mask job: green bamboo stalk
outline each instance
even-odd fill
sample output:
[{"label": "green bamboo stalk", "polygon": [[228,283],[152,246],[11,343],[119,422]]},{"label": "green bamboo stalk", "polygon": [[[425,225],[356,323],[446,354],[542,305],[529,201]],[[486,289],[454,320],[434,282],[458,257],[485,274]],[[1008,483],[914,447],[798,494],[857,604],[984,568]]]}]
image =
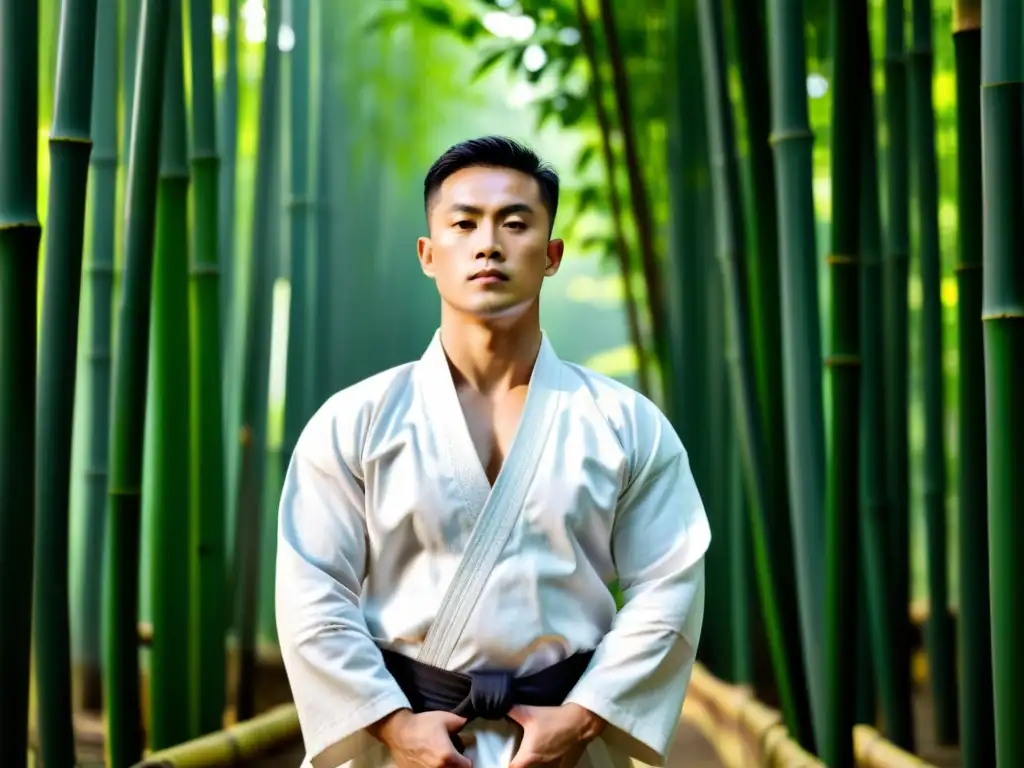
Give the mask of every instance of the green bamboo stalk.
[{"label": "green bamboo stalk", "polygon": [[190,625],[192,617],[189,577],[190,522],[188,517],[190,477],[192,471],[189,438],[190,405],[189,398],[190,358],[188,315],[188,202],[189,184],[184,83],[182,0],[169,0],[166,64],[163,95],[156,235],[152,285],[152,325],[147,399],[151,417],[149,426],[159,437],[147,459],[152,478],[151,496],[143,500],[144,514],[152,521],[150,550],[152,558],[151,604],[154,633],[150,653],[150,745],[157,750],[192,738],[193,679],[190,675]]},{"label": "green bamboo stalk", "polygon": [[1024,591],[1024,567],[1019,550],[1019,534],[1024,504],[1024,406],[1020,397],[1024,387],[1024,183],[1024,52],[1020,43],[1024,11],[1019,1],[987,0],[982,4],[981,95],[982,180],[985,205],[983,215],[983,270],[982,317],[984,338],[988,472],[987,476],[996,760],[996,766],[1024,765],[1024,730],[1021,726],[1019,697],[1024,683]]},{"label": "green bamboo stalk", "polygon": [[62,0],[57,80],[50,143],[48,222],[40,336],[36,425],[36,508],[34,596],[38,721],[42,758],[47,765],[74,765],[75,755],[71,693],[68,556],[71,453],[82,260],[90,156],[92,147],[90,122],[97,11],[97,0]]},{"label": "green bamboo stalk", "polygon": [[99,0],[97,6],[91,130],[94,145],[90,157],[91,200],[88,207],[92,214],[90,253],[85,268],[88,275],[88,290],[83,298],[86,302],[91,332],[83,368],[82,385],[89,394],[83,423],[88,445],[84,468],[84,530],[81,556],[82,577],[76,580],[74,601],[78,607],[78,674],[81,708],[97,712],[102,708],[101,627],[108,453],[109,447],[111,348],[112,344],[112,302],[116,240],[116,209],[118,174],[118,132],[117,109],[119,82],[119,52],[117,44],[118,0]]},{"label": "green bamboo stalk", "polygon": [[[818,279],[812,175],[813,136],[810,132],[807,99],[803,0],[768,0],[769,31],[768,35],[772,101],[772,131],[770,142],[774,150],[779,218],[780,277],[787,450],[792,528],[804,663],[816,739],[821,737],[824,713],[820,632],[824,625],[822,585],[824,581],[824,443]],[[806,750],[815,752],[810,733],[799,739]]]},{"label": "green bamboo stalk", "polygon": [[954,10],[953,35],[957,69],[958,199],[959,262],[956,269],[958,279],[959,427],[959,520],[958,551],[960,586],[958,621],[961,756],[965,765],[996,765],[993,702],[988,523],[987,513],[984,339],[982,313],[983,206],[981,112],[981,0],[958,0]]},{"label": "green bamboo stalk", "polygon": [[[238,511],[236,515],[235,568],[239,580],[234,590],[238,655],[237,684],[235,708],[238,719],[247,719],[253,713],[257,581],[259,572],[261,505],[266,458],[265,454],[270,342],[270,309],[272,304],[274,243],[268,235],[272,226],[274,189],[270,183],[276,162],[278,141],[275,117],[277,111],[280,74],[280,56],[278,46],[271,44],[264,47],[254,203],[251,270],[247,306],[243,360],[245,386],[243,393]],[[267,40],[274,41],[281,24],[281,0],[267,0]]]},{"label": "green bamboo stalk", "polygon": [[291,0],[291,22],[295,40],[289,63],[290,170],[290,198],[287,205],[289,229],[290,287],[284,425],[284,433],[280,456],[283,477],[299,435],[309,416],[312,389],[311,312],[316,291],[312,281],[312,251],[309,241],[311,230],[311,208],[309,174],[309,157],[310,65],[311,33],[309,0]]},{"label": "green bamboo stalk", "polygon": [[612,82],[619,125],[622,137],[633,214],[640,246],[641,264],[645,282],[655,354],[661,369],[661,385],[663,390],[667,382],[667,368],[670,357],[670,341],[668,337],[669,320],[664,292],[664,282],[660,275],[653,238],[655,229],[653,225],[648,194],[636,140],[627,76],[612,0],[599,0],[600,19],[604,29],[608,54],[612,71]]},{"label": "green bamboo stalk", "polygon": [[883,268],[885,415],[885,446],[887,494],[891,507],[888,527],[890,578],[888,590],[895,691],[894,707],[886,736],[896,745],[912,752],[914,748],[911,677],[911,629],[909,617],[910,585],[908,398],[908,358],[909,178],[909,153],[907,119],[907,68],[904,39],[904,0],[885,0],[885,101],[887,188],[887,230]]},{"label": "green bamboo stalk", "polygon": [[193,262],[190,271],[189,300],[192,417],[191,430],[191,566],[192,599],[196,618],[192,626],[192,710],[197,718],[191,729],[199,734],[212,732],[222,727],[226,693],[225,644],[227,605],[225,562],[225,512],[221,340],[219,277],[219,164],[216,134],[211,0],[189,0],[192,84],[192,175]]},{"label": "green bamboo stalk", "polygon": [[604,102],[604,88],[594,30],[583,0],[576,0],[576,14],[579,24],[582,45],[588,65],[591,96],[595,109],[601,140],[601,154],[605,172],[615,244],[615,251],[624,290],[623,300],[629,335],[637,357],[637,384],[641,392],[651,395],[648,359],[641,330],[638,304],[633,290],[630,251],[625,234],[623,209],[616,176],[616,166],[611,141],[612,126],[610,116]]},{"label": "green bamboo stalk", "polygon": [[707,131],[709,143],[718,255],[722,269],[729,344],[734,350],[731,380],[734,422],[740,445],[750,503],[750,517],[761,600],[783,712],[791,735],[803,742],[811,732],[810,711],[802,665],[799,638],[785,629],[799,622],[794,602],[785,598],[793,588],[792,565],[780,559],[779,533],[772,530],[772,485],[765,454],[764,420],[758,408],[751,336],[744,231],[740,201],[739,174],[734,151],[734,131],[725,70],[721,7],[713,0],[699,0],[700,43],[707,94]]},{"label": "green bamboo stalk", "polygon": [[38,53],[39,15],[38,3],[21,0],[0,0],[0,219],[0,625],[0,683],[5,709],[0,721],[0,766],[26,765],[32,618],[32,570],[33,566],[35,454],[34,418],[36,411],[37,293],[40,229],[37,213]]},{"label": "green bamboo stalk", "polygon": [[[315,259],[314,344],[317,349],[331,349],[331,329],[330,307],[334,297],[331,284],[332,236],[332,220],[330,204],[337,186],[334,174],[336,163],[335,155],[339,151],[332,102],[332,54],[336,49],[336,7],[330,4],[318,3],[314,7],[317,14],[318,42],[317,106],[318,120],[317,128],[315,214],[316,240]],[[330,355],[318,354],[313,357],[314,371],[314,409],[332,395]]]},{"label": "green bamboo stalk", "polygon": [[827,261],[831,275],[831,311],[830,348],[825,364],[831,377],[831,445],[827,489],[826,552],[826,598],[824,640],[825,723],[821,743],[821,757],[830,768],[852,768],[854,762],[852,731],[854,725],[857,666],[855,662],[858,581],[860,500],[861,343],[860,338],[860,211],[861,115],[864,99],[863,37],[867,35],[866,0],[834,0],[832,7],[832,40],[834,55],[831,164],[832,212],[832,246]]},{"label": "green bamboo stalk", "polygon": [[946,513],[946,476],[944,438],[943,350],[938,211],[938,179],[935,149],[935,129],[932,102],[932,78],[933,62],[931,0],[912,0],[913,45],[909,55],[911,127],[913,131],[913,163],[915,172],[922,306],[922,355],[924,390],[924,495],[928,584],[930,608],[925,634],[932,691],[935,737],[939,744],[956,744],[958,727],[953,623],[948,606],[948,579]]},{"label": "green bamboo stalk", "polygon": [[[871,661],[870,679],[881,703],[881,713],[887,734],[894,729],[897,694],[893,657],[893,624],[889,609],[889,543],[888,528],[891,509],[885,456],[880,446],[884,443],[885,413],[883,308],[878,299],[883,293],[882,231],[879,204],[877,135],[874,94],[872,84],[873,60],[869,35],[861,38],[861,93],[860,172],[860,249],[862,261],[861,296],[860,305],[862,366],[860,432],[861,502],[860,521],[863,598],[859,602],[866,609],[860,613],[868,619],[858,622],[858,629],[866,629]],[[871,695],[867,712],[858,712],[857,721],[871,725],[875,723],[876,697]]]},{"label": "green bamboo stalk", "polygon": [[[221,324],[221,349],[231,349],[231,322],[235,298],[236,218],[236,171],[238,152],[238,120],[239,86],[238,51],[239,46],[238,29],[240,23],[239,0],[228,0],[228,29],[226,42],[224,79],[219,101],[220,114],[217,123],[219,134],[218,150],[220,158],[218,215],[219,219],[219,247],[223,256],[220,260],[219,297]],[[224,396],[226,401],[228,389],[225,385]]]},{"label": "green bamboo stalk", "polygon": [[160,141],[160,123],[169,8],[169,0],[144,0],[140,21],[141,32],[136,70],[127,190],[124,275],[119,299],[113,367],[109,469],[108,563],[106,583],[106,662],[105,673],[107,748],[111,765],[126,765],[138,760],[142,752],[138,650],[138,609],[142,463],[150,321],[150,297]]}]

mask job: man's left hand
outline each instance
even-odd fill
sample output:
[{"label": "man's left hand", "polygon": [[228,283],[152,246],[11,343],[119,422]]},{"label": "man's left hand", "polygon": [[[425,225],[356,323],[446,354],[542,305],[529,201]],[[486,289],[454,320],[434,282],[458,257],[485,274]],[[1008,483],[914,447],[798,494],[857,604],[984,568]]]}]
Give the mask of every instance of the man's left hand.
[{"label": "man's left hand", "polygon": [[588,743],[599,735],[605,724],[604,720],[575,702],[556,707],[515,706],[507,716],[523,727],[524,733],[520,746],[508,768],[538,768],[542,766],[553,768],[573,768],[581,757]]}]

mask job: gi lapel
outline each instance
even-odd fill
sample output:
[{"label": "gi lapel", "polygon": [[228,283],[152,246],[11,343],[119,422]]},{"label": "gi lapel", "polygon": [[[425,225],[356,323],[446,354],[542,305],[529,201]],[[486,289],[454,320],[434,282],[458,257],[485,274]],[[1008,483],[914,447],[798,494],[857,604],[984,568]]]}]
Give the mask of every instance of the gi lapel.
[{"label": "gi lapel", "polygon": [[[418,655],[418,660],[442,668],[446,666],[488,578],[518,520],[522,505],[539,463],[539,457],[560,407],[562,396],[561,378],[563,366],[544,335],[532,374],[524,408],[509,452],[476,520],[461,560]],[[453,435],[447,434],[450,451],[459,449],[452,445]],[[443,358],[438,336],[433,340]],[[470,482],[468,488],[479,487],[479,483]],[[449,383],[452,397],[456,397],[453,386]],[[465,437],[472,447],[467,428]],[[464,419],[460,425],[466,430]]]}]

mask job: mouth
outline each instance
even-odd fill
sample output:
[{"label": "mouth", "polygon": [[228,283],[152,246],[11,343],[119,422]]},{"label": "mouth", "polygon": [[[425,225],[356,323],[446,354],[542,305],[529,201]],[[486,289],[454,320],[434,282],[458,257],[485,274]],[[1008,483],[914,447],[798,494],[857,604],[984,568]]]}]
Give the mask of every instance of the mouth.
[{"label": "mouth", "polygon": [[509,279],[507,275],[499,270],[495,269],[486,269],[474,273],[469,279],[475,282],[495,282],[506,281]]}]

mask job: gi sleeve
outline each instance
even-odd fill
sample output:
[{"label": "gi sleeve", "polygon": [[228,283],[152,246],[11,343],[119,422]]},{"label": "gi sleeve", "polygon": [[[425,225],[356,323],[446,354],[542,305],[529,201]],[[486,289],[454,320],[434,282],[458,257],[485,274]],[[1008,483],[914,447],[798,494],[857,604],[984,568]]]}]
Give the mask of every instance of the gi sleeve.
[{"label": "gi sleeve", "polygon": [[314,768],[333,768],[380,744],[364,729],[389,713],[411,705],[387,669],[360,610],[359,597],[368,559],[363,489],[338,446],[338,433],[344,443],[346,433],[322,413],[315,416],[301,436],[286,473],[279,509],[275,594],[277,630],[283,659],[295,702],[308,757]]},{"label": "gi sleeve", "polygon": [[710,543],[710,528],[683,446],[664,417],[652,420],[638,468],[620,500],[612,535],[612,549],[624,602],[610,629],[599,644],[587,671],[566,699],[590,710],[608,722],[601,739],[649,766],[664,766],[678,723],[692,672],[703,619],[705,590],[704,577],[704,555]]}]

